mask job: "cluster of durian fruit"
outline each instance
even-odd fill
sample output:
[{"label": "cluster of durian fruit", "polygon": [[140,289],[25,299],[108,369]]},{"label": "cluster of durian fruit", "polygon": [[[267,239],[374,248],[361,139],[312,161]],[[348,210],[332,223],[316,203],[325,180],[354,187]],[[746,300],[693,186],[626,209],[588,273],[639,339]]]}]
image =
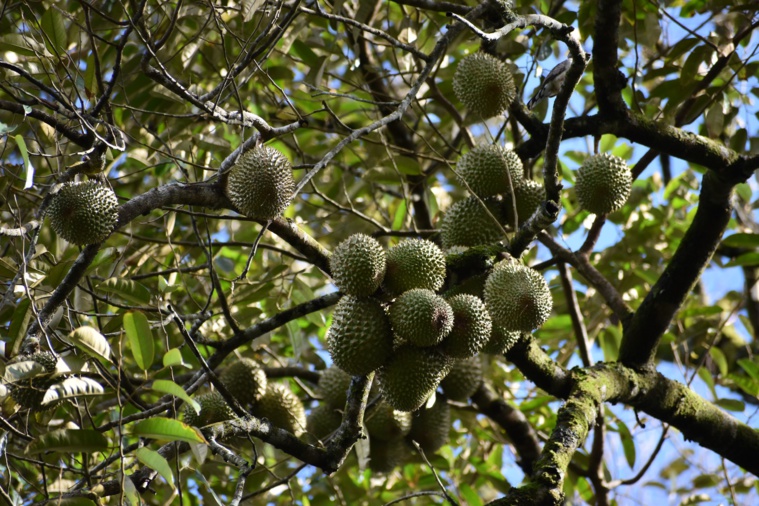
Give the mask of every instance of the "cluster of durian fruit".
[{"label": "cluster of durian fruit", "polygon": [[[300,398],[284,384],[270,382],[261,366],[254,360],[247,358],[240,358],[229,365],[218,377],[229,393],[246,409],[254,416],[267,419],[275,426],[299,436],[306,430],[306,419],[304,406]],[[185,424],[200,427],[233,419],[237,416],[218,391],[211,391],[194,396],[200,407],[199,413],[190,405],[185,405],[183,413]]]},{"label": "cluster of durian fruit", "polygon": [[[457,165],[457,172],[472,192],[482,199],[482,203],[473,197],[455,203],[444,218],[442,226],[444,247],[483,244],[497,241],[503,234],[502,224],[519,226],[530,217],[545,199],[545,189],[537,182],[523,178],[522,164],[516,154],[499,146],[487,145],[476,147],[462,157]],[[514,80],[507,66],[499,58],[478,51],[462,59],[454,75],[453,86],[457,98],[473,113],[484,120],[506,111],[516,95]],[[588,158],[576,174],[575,191],[581,207],[597,215],[608,214],[621,208],[631,194],[632,174],[623,159],[605,152]]]},{"label": "cluster of durian fruit", "polygon": [[[416,452],[410,441],[416,441],[427,455],[433,453],[447,443],[451,426],[451,408],[444,398],[440,398],[428,409],[421,409],[414,413],[397,410],[381,397],[378,387],[373,383],[365,418],[365,427],[369,437],[369,468],[378,472],[388,472],[400,465],[415,458]],[[317,438],[324,439],[338,428],[342,419],[342,413],[347,401],[347,393],[352,377],[334,365],[322,372],[318,385],[318,392],[323,401],[309,413],[307,424],[308,432]],[[453,400],[464,401],[476,391],[482,380],[482,371],[479,356],[456,363],[441,385],[446,398]]]}]

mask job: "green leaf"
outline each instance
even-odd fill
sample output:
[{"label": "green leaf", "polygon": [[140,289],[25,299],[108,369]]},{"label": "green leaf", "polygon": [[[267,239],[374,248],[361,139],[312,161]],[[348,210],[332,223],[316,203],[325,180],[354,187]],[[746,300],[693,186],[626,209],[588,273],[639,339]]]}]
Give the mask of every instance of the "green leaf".
[{"label": "green leaf", "polygon": [[392,230],[399,230],[402,228],[405,221],[407,208],[405,201],[401,201],[399,204],[394,217],[392,226]]},{"label": "green leaf", "polygon": [[481,506],[484,504],[478,493],[474,490],[467,484],[463,483],[459,488],[460,491],[463,498],[469,506]]},{"label": "green leaf", "polygon": [[135,457],[144,465],[156,471],[164,478],[169,485],[174,486],[174,478],[169,464],[167,460],[157,452],[145,447],[136,449]]},{"label": "green leaf", "polygon": [[57,10],[52,8],[47,8],[43,13],[40,20],[40,24],[44,34],[43,38],[48,48],[52,52],[56,54],[61,54],[65,52],[68,46],[67,37],[63,16]]},{"label": "green leaf", "polygon": [[32,313],[29,299],[23,299],[16,307],[14,311],[10,326],[8,330],[8,344],[6,348],[6,356],[14,356],[17,352],[23,337],[23,332],[26,328],[33,314]]},{"label": "green leaf", "polygon": [[716,394],[714,380],[711,373],[704,367],[700,367],[697,374],[702,381],[707,385],[710,390],[713,397],[716,397]]},{"label": "green leaf", "polygon": [[60,429],[41,435],[30,442],[25,451],[26,455],[33,455],[50,451],[69,453],[83,453],[102,452],[107,451],[109,447],[108,440],[99,432],[94,430],[80,429]]},{"label": "green leaf", "polygon": [[184,363],[182,355],[180,350],[176,348],[171,348],[167,353],[163,355],[163,359],[162,359],[164,367],[179,366],[190,368],[188,364]]},{"label": "green leaf", "polygon": [[20,135],[17,135],[13,137],[15,139],[23,160],[25,169],[25,184],[24,189],[32,188],[33,184],[34,174],[34,169],[30,162],[29,158],[28,151],[24,138]]},{"label": "green leaf", "polygon": [[737,362],[740,367],[755,381],[759,382],[759,366],[755,362],[750,359],[743,358],[738,360]]},{"label": "green leaf", "polygon": [[759,265],[759,252],[751,252],[740,255],[726,264],[725,263],[725,267],[744,266],[755,266]]},{"label": "green leaf", "polygon": [[618,420],[617,426],[622,444],[626,460],[631,469],[634,468],[636,457],[636,451],[635,442],[627,426],[620,420]]},{"label": "green leaf", "polygon": [[192,406],[196,413],[200,414],[200,404],[191,398],[181,386],[170,380],[155,380],[151,389],[164,393],[172,395],[181,399]]},{"label": "green leaf", "polygon": [[709,351],[710,356],[715,364],[718,368],[721,376],[725,376],[728,372],[728,364],[725,356],[721,349],[715,347],[711,347]]},{"label": "green leaf", "polygon": [[759,397],[759,382],[756,381],[745,376],[733,374],[729,374],[727,378],[732,381],[741,389],[748,394],[755,397]]},{"label": "green leaf", "polygon": [[722,245],[727,247],[746,248],[755,248],[759,247],[759,234],[745,233],[737,233],[726,237],[722,241]]},{"label": "green leaf", "polygon": [[743,412],[745,409],[745,402],[735,399],[724,399],[716,399],[715,404],[721,407],[726,410],[736,412]]},{"label": "green leaf", "polygon": [[153,417],[136,423],[132,430],[132,434],[142,437],[166,441],[184,441],[190,443],[202,443],[206,442],[203,436],[198,430],[187,425],[177,420],[161,417]]},{"label": "green leaf", "polygon": [[74,330],[68,336],[69,342],[86,353],[91,356],[99,356],[110,362],[111,352],[110,346],[105,337],[97,330],[89,326],[85,326]]},{"label": "green leaf", "polygon": [[98,285],[98,289],[108,293],[112,293],[121,297],[126,301],[141,305],[145,305],[149,304],[151,297],[150,291],[143,285],[134,281],[114,277],[106,280],[102,283]]},{"label": "green leaf", "polygon": [[123,318],[124,329],[129,340],[131,350],[137,364],[141,369],[145,370],[149,369],[153,362],[154,358],[154,344],[153,335],[146,316],[142,312],[136,311],[130,311],[125,314]]},{"label": "green leaf", "polygon": [[47,57],[51,56],[44,45],[36,41],[30,36],[22,34],[11,33],[0,38],[0,52],[4,52],[9,51],[22,56],[33,57],[38,57],[42,56]]}]

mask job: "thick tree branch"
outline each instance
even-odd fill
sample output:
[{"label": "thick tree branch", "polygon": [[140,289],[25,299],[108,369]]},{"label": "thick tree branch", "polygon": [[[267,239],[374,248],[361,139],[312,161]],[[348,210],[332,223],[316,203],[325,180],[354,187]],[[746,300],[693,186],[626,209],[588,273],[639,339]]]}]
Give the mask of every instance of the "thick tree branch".
[{"label": "thick tree branch", "polygon": [[575,370],[571,373],[570,388],[565,405],[558,412],[556,425],[535,466],[534,477],[528,485],[513,490],[505,497],[489,504],[494,505],[559,505],[563,500],[563,483],[570,463],[575,452],[583,443],[596,420],[599,407],[603,402],[624,403],[639,409],[679,429],[685,438],[694,441],[742,467],[755,475],[759,475],[759,464],[755,457],[759,451],[759,432],[742,423],[702,398],[683,384],[668,379],[654,371],[637,372],[616,362]]},{"label": "thick tree branch", "polygon": [[620,94],[626,83],[624,76],[617,70],[618,60],[619,28],[621,16],[621,0],[600,0],[598,4],[597,14],[595,20],[595,29],[593,53],[594,67],[594,80],[595,92],[601,116],[618,116],[623,114],[627,108]]},{"label": "thick tree branch", "polygon": [[68,126],[55,117],[44,112],[37,108],[32,108],[28,113],[22,104],[5,100],[0,100],[0,109],[37,119],[52,127],[62,135],[82,148],[87,149],[91,147],[94,140],[94,136],[90,132],[84,133]]},{"label": "thick tree branch", "polygon": [[732,209],[729,200],[733,186],[715,173],[708,172],[704,175],[698,209],[692,223],[662,275],[646,297],[625,329],[620,349],[619,360],[626,365],[637,368],[650,367],[655,357],[660,338],[668,327],[673,317],[695,285],[704,269],[712,258],[730,218]]},{"label": "thick tree branch", "polygon": [[550,394],[564,399],[569,393],[570,385],[568,372],[563,367],[548,356],[531,334],[523,334],[517,342],[506,354],[506,358],[510,361],[531,381]]},{"label": "thick tree branch", "polygon": [[532,475],[534,464],[540,454],[540,443],[534,429],[525,416],[520,410],[513,407],[498,395],[490,386],[483,382],[475,393],[472,398],[479,411],[495,422],[506,432],[514,447],[519,457],[519,465],[527,476]]}]

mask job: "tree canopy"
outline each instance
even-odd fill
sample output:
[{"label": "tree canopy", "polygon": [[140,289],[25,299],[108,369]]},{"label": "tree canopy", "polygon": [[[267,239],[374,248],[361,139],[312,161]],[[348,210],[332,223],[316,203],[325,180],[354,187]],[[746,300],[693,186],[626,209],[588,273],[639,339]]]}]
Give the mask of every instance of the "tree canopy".
[{"label": "tree canopy", "polygon": [[[0,364],[0,504],[99,504],[115,497],[133,504],[472,504],[638,504],[636,497],[675,497],[684,504],[708,501],[750,504],[759,495],[758,361],[759,303],[759,233],[755,171],[759,169],[758,14],[750,2],[597,0],[592,2],[227,0],[210,2],[8,0],[0,8],[0,280]],[[475,375],[477,388],[458,397],[454,386],[443,384],[417,412],[399,417],[386,404],[390,359],[358,351],[383,365],[339,384],[336,402],[325,378],[336,373],[328,329],[370,317],[372,309],[401,328],[392,308],[409,283],[443,305],[457,293],[477,294],[499,322],[483,282],[516,265],[547,283],[553,305],[547,320],[512,329],[513,341],[484,350],[460,370]],[[355,298],[332,271],[336,248],[358,233],[373,238],[384,255],[397,245],[424,238],[445,262],[440,284],[414,286],[410,270],[397,291],[379,281]],[[264,145],[293,165],[292,199],[282,213],[255,215],[228,190],[232,168]],[[577,192],[578,169],[595,154],[613,155],[630,168],[631,191],[610,214],[591,214]],[[513,157],[537,201],[523,208],[514,183],[499,191],[464,177],[465,155],[493,145]],[[511,95],[492,116],[463,103],[482,78],[455,77],[462,60],[483,53],[514,82]],[[479,214],[463,227],[472,244],[445,240],[445,217],[465,200]],[[92,197],[84,216],[62,211],[61,194],[115,192],[112,204]],[[232,392],[232,365],[245,364],[266,381]],[[398,369],[448,372],[454,362],[436,349],[440,366],[408,358]],[[560,78],[538,98],[534,91],[551,68],[565,60]],[[396,334],[390,357],[408,347],[428,356]],[[325,432],[314,421],[320,409],[332,417]],[[95,226],[88,220],[95,207],[108,208]],[[101,236],[77,241],[91,228],[105,227]],[[497,86],[480,98],[490,105],[499,92]]]}]

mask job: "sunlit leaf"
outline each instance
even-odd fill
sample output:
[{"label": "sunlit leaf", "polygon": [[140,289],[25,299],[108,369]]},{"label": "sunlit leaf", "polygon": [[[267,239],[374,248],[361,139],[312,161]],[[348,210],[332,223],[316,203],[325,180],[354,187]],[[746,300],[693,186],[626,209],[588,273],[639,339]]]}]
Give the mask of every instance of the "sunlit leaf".
[{"label": "sunlit leaf", "polygon": [[196,413],[200,414],[200,404],[190,397],[181,386],[170,380],[155,380],[153,383],[152,388],[157,391],[175,396],[181,399],[192,406]]},{"label": "sunlit leaf", "polygon": [[154,439],[165,441],[185,441],[191,443],[198,443],[205,442],[205,440],[198,430],[187,425],[177,420],[160,417],[155,417],[138,422],[132,427],[132,433],[139,436]]},{"label": "sunlit leaf", "polygon": [[159,473],[166,481],[169,485],[174,486],[174,477],[169,464],[167,460],[157,452],[145,447],[136,449],[135,453],[135,457],[143,464]]},{"label": "sunlit leaf", "polygon": [[77,328],[68,335],[69,342],[86,353],[92,356],[98,356],[110,361],[111,353],[111,349],[109,344],[105,337],[97,330],[88,326]]},{"label": "sunlit leaf", "polygon": [[42,405],[54,403],[65,399],[74,398],[96,396],[102,395],[104,391],[103,387],[96,381],[90,378],[84,377],[73,377],[65,379],[61,382],[49,387],[42,400]]}]

